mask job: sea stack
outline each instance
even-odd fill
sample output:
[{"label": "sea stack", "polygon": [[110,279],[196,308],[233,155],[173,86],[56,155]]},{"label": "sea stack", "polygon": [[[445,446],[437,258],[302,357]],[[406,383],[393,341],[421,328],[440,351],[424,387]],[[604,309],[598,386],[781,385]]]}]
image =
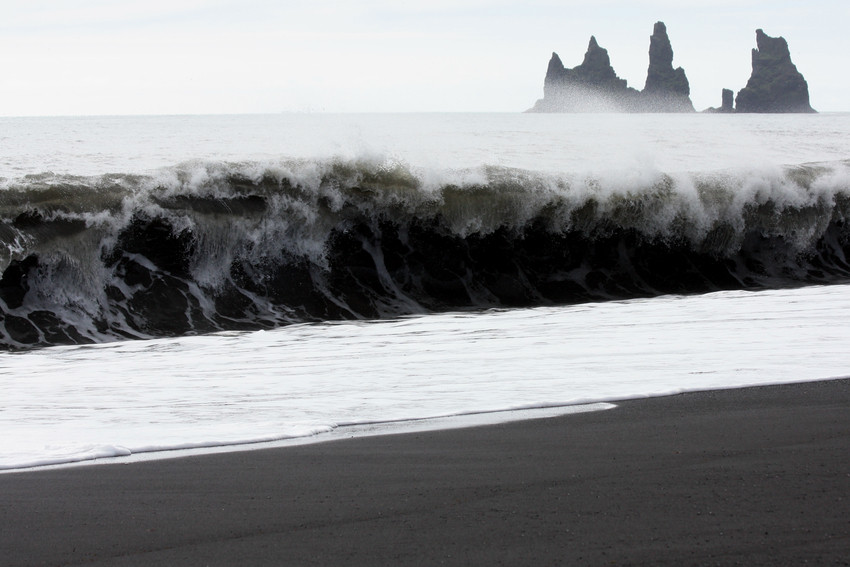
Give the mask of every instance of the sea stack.
[{"label": "sea stack", "polygon": [[599,46],[595,37],[591,36],[583,62],[574,68],[566,68],[557,53],[553,53],[548,66],[544,84],[544,98],[537,101],[532,111],[539,112],[591,112],[622,111],[632,106],[638,92],[628,87],[626,80],[619,78],[611,65],[607,50]]},{"label": "sea stack", "polygon": [[721,106],[720,111],[730,113],[734,111],[734,93],[732,90],[723,88],[722,91],[722,102]]},{"label": "sea stack", "polygon": [[715,107],[707,108],[702,112],[709,113],[734,113],[734,93],[731,89],[722,89],[721,104],[719,108]]},{"label": "sea stack", "polygon": [[738,92],[736,99],[736,111],[746,113],[811,113],[816,111],[810,106],[808,84],[791,60],[787,41],[782,37],[773,38],[767,35],[759,28],[756,32],[757,48],[752,50],[752,74],[745,88]]},{"label": "sea stack", "polygon": [[673,68],[673,50],[667,32],[665,24],[659,21],[655,25],[650,41],[649,54],[649,64],[645,86],[642,92],[647,111],[671,112],[693,112],[694,108],[689,96],[690,92],[689,83],[683,67]]}]

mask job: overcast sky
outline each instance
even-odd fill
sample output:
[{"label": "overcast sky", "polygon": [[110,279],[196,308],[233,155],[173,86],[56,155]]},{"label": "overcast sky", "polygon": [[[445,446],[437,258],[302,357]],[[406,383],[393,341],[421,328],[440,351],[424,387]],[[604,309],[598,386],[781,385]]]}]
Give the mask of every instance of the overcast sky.
[{"label": "overcast sky", "polygon": [[721,88],[741,89],[749,78],[756,28],[788,40],[793,61],[809,83],[812,105],[820,111],[850,111],[850,32],[850,3],[845,0],[771,1],[725,0],[661,0],[645,2],[622,0],[350,0],[0,0],[0,115],[262,113],[288,111],[366,112],[473,111],[513,112],[528,109],[542,94],[543,78],[553,50],[570,67],[580,64],[592,34],[609,53],[616,72],[636,89],[644,87],[650,35],[655,21],[665,21],[675,54],[674,65],[685,67],[696,109],[720,105]]}]

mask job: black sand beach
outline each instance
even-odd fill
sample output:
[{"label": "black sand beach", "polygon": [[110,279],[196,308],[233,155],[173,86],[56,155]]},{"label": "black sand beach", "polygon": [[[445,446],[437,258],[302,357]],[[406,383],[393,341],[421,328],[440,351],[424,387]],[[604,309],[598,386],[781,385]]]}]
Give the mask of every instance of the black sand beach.
[{"label": "black sand beach", "polygon": [[850,379],[792,385],[711,392],[623,402],[608,411],[466,429],[349,439],[310,445],[143,462],[0,474],[0,565],[432,565],[850,565]]}]

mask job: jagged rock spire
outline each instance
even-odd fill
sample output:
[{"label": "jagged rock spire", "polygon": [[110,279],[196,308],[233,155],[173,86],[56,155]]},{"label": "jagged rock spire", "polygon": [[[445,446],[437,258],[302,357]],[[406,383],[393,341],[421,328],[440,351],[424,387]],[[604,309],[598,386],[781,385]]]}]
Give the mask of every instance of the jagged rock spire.
[{"label": "jagged rock spire", "polygon": [[735,109],[739,112],[815,112],[810,105],[809,99],[808,84],[791,60],[787,41],[782,37],[770,37],[759,28],[756,32],[757,48],[752,50],[752,73],[745,88],[738,92]]},{"label": "jagged rock spire", "polygon": [[644,93],[675,93],[688,96],[690,92],[688,80],[682,67],[673,68],[673,49],[664,23],[659,21],[654,26],[653,33],[650,38],[649,57],[649,65],[644,89]]},{"label": "jagged rock spire", "polygon": [[623,92],[629,90],[625,80],[619,78],[610,63],[610,59],[606,49],[600,47],[595,37],[591,36],[583,62],[574,68],[565,68],[557,53],[553,53],[549,62],[544,83],[544,99],[552,100],[563,106],[566,98],[573,98],[575,94],[574,89],[579,88],[603,91]]},{"label": "jagged rock spire", "polygon": [[581,82],[596,87],[609,87],[624,88],[628,85],[626,81],[618,77],[610,62],[610,58],[607,50],[599,46],[595,36],[591,36],[582,64],[574,69],[575,77]]}]

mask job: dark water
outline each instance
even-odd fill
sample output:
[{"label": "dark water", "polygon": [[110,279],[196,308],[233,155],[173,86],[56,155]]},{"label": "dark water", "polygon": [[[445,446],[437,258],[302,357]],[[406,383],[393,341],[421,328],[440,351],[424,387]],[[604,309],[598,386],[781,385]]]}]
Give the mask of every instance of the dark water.
[{"label": "dark water", "polygon": [[205,162],[179,165],[158,176],[121,174],[81,177],[45,173],[12,180],[0,195],[0,261],[0,345],[11,348],[275,327],[292,322],[386,317],[435,311],[556,304],[733,289],[754,289],[847,281],[850,276],[850,194],[846,162],[789,167],[770,175],[754,171],[644,177],[615,183],[592,177],[491,167],[434,184],[416,170],[399,164],[329,160],[280,164]]}]

